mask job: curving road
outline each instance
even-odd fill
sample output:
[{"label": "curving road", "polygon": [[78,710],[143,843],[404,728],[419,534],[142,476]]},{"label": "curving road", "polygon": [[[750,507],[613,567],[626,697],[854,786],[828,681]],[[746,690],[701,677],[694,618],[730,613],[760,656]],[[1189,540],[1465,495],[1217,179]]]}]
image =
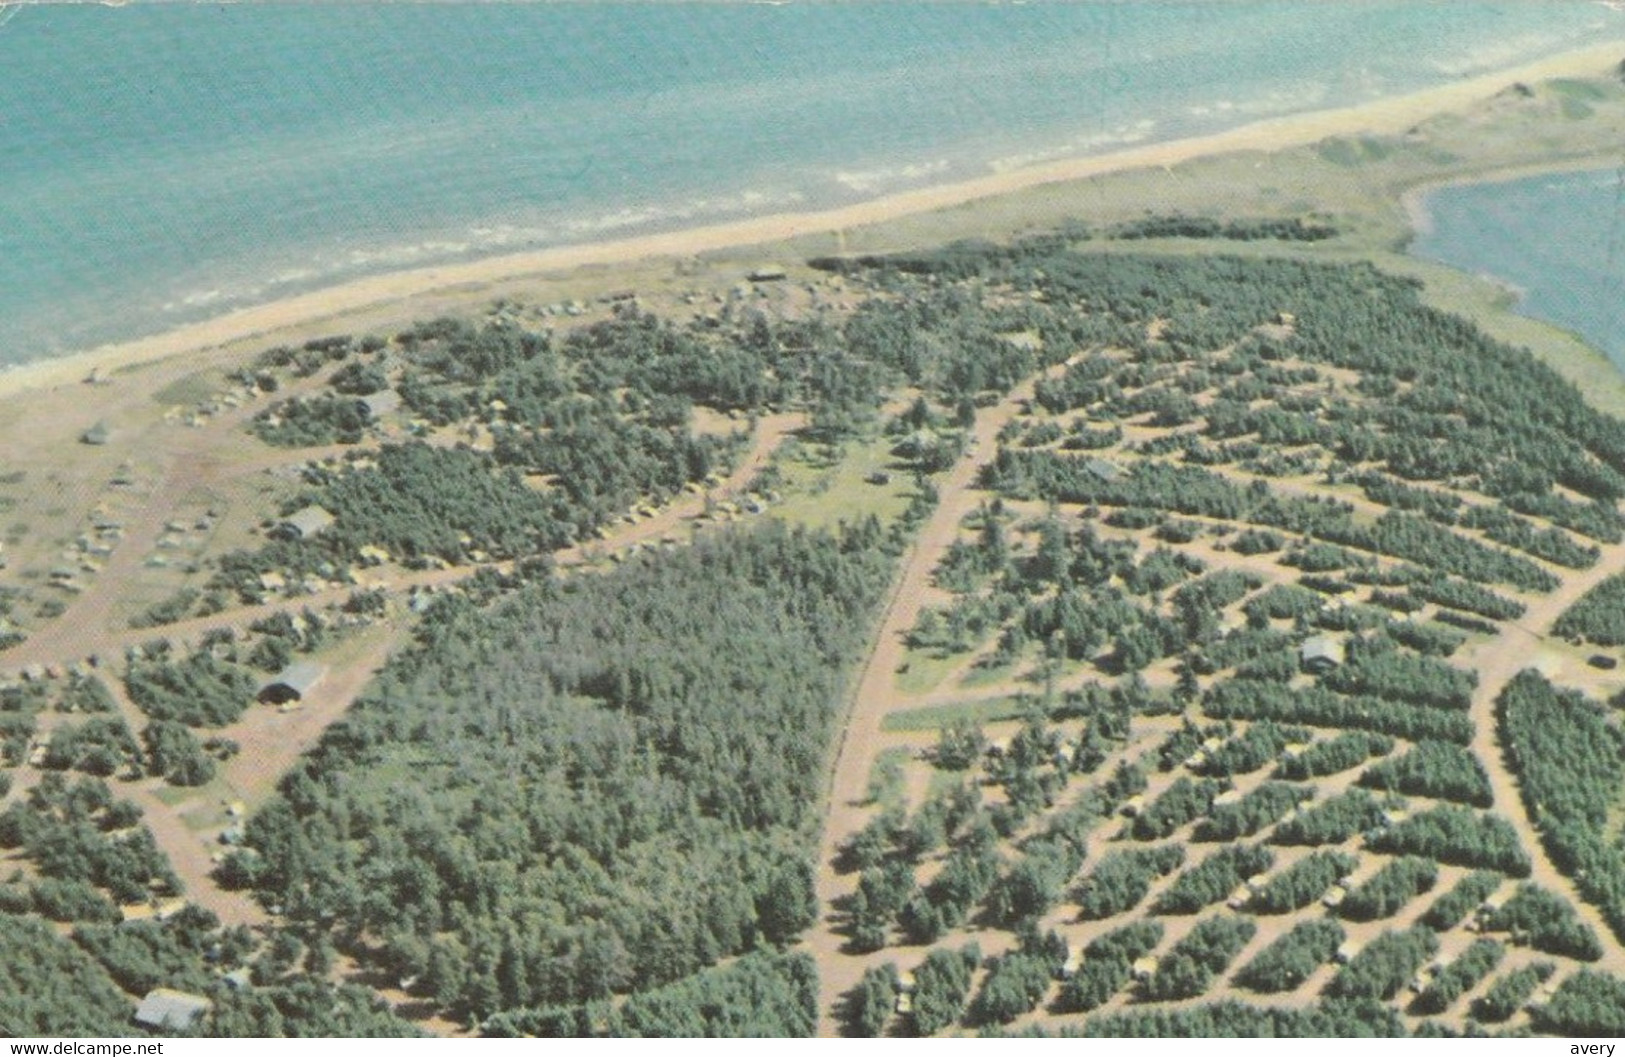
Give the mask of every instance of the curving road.
[{"label": "curving road", "polygon": [[856,877],[838,875],[832,866],[840,841],[863,825],[871,809],[866,802],[870,774],[877,753],[882,719],[895,703],[894,675],[906,652],[906,638],[931,594],[933,573],[959,533],[961,522],[987,497],[973,488],[981,469],[996,454],[996,436],[1031,396],[1036,377],[1019,387],[996,406],[980,411],[964,455],[937,483],[939,503],[918,534],[890,594],[870,652],[858,672],[850,709],[837,747],[819,851],[815,884],[821,916],[802,944],[818,962],[820,986],[819,1036],[830,1037],[838,1034],[837,1004],[839,996],[857,983],[865,966],[864,960],[840,954],[844,938],[835,931],[840,920],[830,911],[834,901],[855,889]]},{"label": "curving road", "polygon": [[1501,635],[1472,649],[1461,659],[1478,674],[1478,685],[1470,710],[1476,728],[1471,748],[1487,770],[1494,793],[1496,811],[1511,822],[1532,858],[1532,880],[1568,898],[1582,919],[1596,931],[1604,949],[1603,966],[1617,970],[1625,969],[1625,948],[1594,906],[1583,901],[1573,881],[1552,864],[1524,805],[1515,776],[1507,767],[1495,714],[1495,701],[1508,682],[1519,672],[1531,666],[1529,650],[1545,637],[1529,629],[1546,629],[1587,591],[1609,576],[1625,571],[1625,545],[1602,545],[1602,557],[1589,571],[1558,570],[1564,581],[1550,594],[1529,598],[1525,615],[1515,624],[1505,624]]}]

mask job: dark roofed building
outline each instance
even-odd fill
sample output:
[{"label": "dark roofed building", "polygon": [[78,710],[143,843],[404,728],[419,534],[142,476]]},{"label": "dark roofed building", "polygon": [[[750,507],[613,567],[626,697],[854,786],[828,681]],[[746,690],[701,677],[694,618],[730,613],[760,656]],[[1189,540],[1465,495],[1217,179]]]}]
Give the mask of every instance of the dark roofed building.
[{"label": "dark roofed building", "polygon": [[1300,653],[1300,660],[1303,667],[1312,673],[1321,674],[1341,666],[1345,659],[1345,650],[1342,641],[1330,635],[1318,635],[1310,638],[1303,643]]},{"label": "dark roofed building", "polygon": [[281,530],[284,535],[294,538],[308,539],[320,534],[335,522],[335,516],[320,506],[311,505],[294,512],[282,522]]},{"label": "dark roofed building", "polygon": [[135,1022],[145,1026],[166,1031],[182,1031],[191,1029],[197,1020],[212,1008],[213,1003],[205,997],[167,988],[157,988],[147,993],[139,1005],[134,1015]]},{"label": "dark roofed building", "polygon": [[309,661],[301,661],[291,665],[261,686],[256,699],[263,703],[280,705],[300,701],[326,676],[325,666]]}]

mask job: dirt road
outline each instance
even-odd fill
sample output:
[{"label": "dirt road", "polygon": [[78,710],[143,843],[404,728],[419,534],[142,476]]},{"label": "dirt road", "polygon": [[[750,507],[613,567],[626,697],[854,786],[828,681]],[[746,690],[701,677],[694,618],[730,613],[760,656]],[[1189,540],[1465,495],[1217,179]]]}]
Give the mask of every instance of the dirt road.
[{"label": "dirt road", "polygon": [[1495,718],[1495,701],[1511,678],[1534,663],[1529,651],[1540,642],[1557,617],[1604,578],[1625,570],[1625,545],[1607,545],[1598,564],[1583,572],[1563,571],[1563,582],[1551,593],[1530,599],[1525,615],[1515,624],[1505,625],[1500,636],[1469,651],[1460,661],[1477,672],[1479,682],[1470,710],[1476,728],[1471,748],[1486,768],[1494,793],[1496,811],[1511,821],[1533,862],[1531,880],[1564,896],[1597,934],[1605,951],[1602,966],[1625,971],[1625,949],[1594,906],[1583,902],[1573,882],[1552,864],[1527,813],[1514,775],[1508,769]]},{"label": "dirt road", "polygon": [[[246,892],[226,891],[212,879],[214,846],[200,833],[190,827],[179,810],[159,797],[158,790],[165,788],[161,778],[115,783],[115,793],[136,803],[143,810],[143,821],[183,884],[184,894],[188,900],[214,913],[227,926],[264,924],[269,918],[262,909]],[[122,683],[109,679],[108,686],[122,717],[134,732],[145,727],[145,718],[124,691]]]},{"label": "dirt road", "polygon": [[[998,697],[1033,688],[1017,678],[970,688],[954,687],[950,678],[924,694],[901,696],[894,687],[894,675],[905,655],[905,640],[931,591],[929,578],[956,537],[962,521],[985,497],[973,488],[977,471],[996,451],[991,437],[1016,414],[1018,394],[979,418],[976,445],[939,485],[941,501],[905,561],[870,654],[860,670],[851,712],[838,750],[817,870],[817,888],[823,915],[805,945],[819,963],[821,984],[820,1035],[839,1034],[838,1001],[868,966],[894,960],[909,961],[908,953],[892,949],[865,956],[844,954],[832,903],[855,889],[856,877],[836,875],[832,864],[841,841],[864,825],[875,808],[866,802],[872,769],[880,748],[893,742],[882,736],[880,724],[887,712],[898,707]],[[1511,677],[1534,661],[1530,651],[1555,618],[1603,578],[1625,569],[1625,546],[1607,546],[1594,567],[1582,572],[1541,563],[1561,578],[1560,586],[1546,595],[1519,594],[1529,606],[1526,616],[1459,658],[1458,663],[1478,671],[1479,684],[1471,709],[1475,725],[1474,752],[1483,760],[1495,791],[1495,810],[1512,822],[1533,862],[1532,880],[1567,898],[1604,943],[1603,967],[1625,970],[1625,950],[1594,907],[1582,902],[1572,882],[1552,865],[1523,806],[1515,779],[1505,765],[1494,717],[1494,701]],[[1318,494],[1310,484],[1271,482],[1271,486],[1293,494]],[[1261,560],[1267,581],[1279,580],[1283,574],[1271,558]],[[1382,510],[1359,496],[1353,504],[1372,515]],[[1220,565],[1238,564],[1238,556],[1226,553]],[[993,936],[977,934],[985,949]]]},{"label": "dirt road", "polygon": [[803,943],[818,963],[821,989],[819,1035],[827,1037],[839,1034],[835,1007],[839,996],[859,981],[865,960],[841,954],[844,938],[836,932],[831,903],[855,888],[855,878],[837,875],[832,864],[840,841],[863,825],[872,808],[866,804],[868,780],[878,748],[881,720],[897,699],[892,679],[906,652],[906,639],[930,593],[932,574],[958,535],[961,522],[987,497],[973,487],[982,466],[994,457],[998,432],[1019,412],[1022,401],[1031,397],[1033,382],[1027,382],[994,407],[980,411],[966,452],[937,484],[940,502],[915,541],[890,595],[870,653],[861,666],[847,720],[839,740],[820,846],[815,886],[822,915]]},{"label": "dirt road", "polygon": [[[95,654],[106,660],[121,658],[126,648],[163,636],[178,641],[196,641],[207,630],[229,627],[240,629],[274,614],[343,603],[357,588],[346,586],[229,610],[155,627],[137,629],[111,626],[110,618],[133,572],[153,549],[175,499],[222,466],[200,453],[177,459],[176,466],[131,522],[129,532],[95,582],[63,616],[14,648],[0,653],[0,672],[36,665],[64,665]],[[597,554],[606,554],[638,544],[654,542],[681,529],[684,524],[704,510],[706,496],[683,493],[648,519],[614,528],[604,539],[587,541],[552,554],[556,567],[565,568],[581,565]],[[742,494],[785,438],[806,424],[805,414],[787,412],[759,418],[750,446],[735,469],[708,492],[713,499],[725,499]],[[411,589],[447,586],[475,574],[482,566],[457,567],[400,573],[389,578],[389,590],[400,594]],[[504,571],[513,565],[504,561],[493,566]]]},{"label": "dirt road", "polygon": [[[127,523],[127,534],[92,586],[59,618],[19,646],[0,655],[0,670],[18,671],[31,665],[64,665],[94,655],[109,661],[121,657],[126,647],[162,636],[176,641],[197,640],[208,629],[246,626],[269,615],[343,602],[353,590],[349,586],[255,606],[245,606],[156,628],[132,629],[113,626],[112,619],[134,573],[154,547],[178,500],[211,476],[234,468],[208,454],[217,429],[240,427],[246,411],[216,423],[178,449],[157,486]],[[344,663],[336,665],[304,708],[285,713],[252,707],[239,720],[213,733],[238,741],[242,751],[223,767],[223,777],[235,796],[254,806],[264,801],[282,775],[347,710],[401,640],[405,627],[382,625],[361,632]],[[163,784],[156,779],[117,783],[117,792],[143,808],[145,822],[185,886],[187,897],[217,914],[228,925],[265,923],[269,917],[247,894],[224,891],[212,880],[214,842],[187,821],[187,813],[212,807],[189,799],[173,805],[157,795]],[[556,552],[555,563],[562,568],[582,566],[597,555],[661,539],[704,510],[706,496],[684,493],[649,519],[618,527],[604,538]],[[742,494],[785,438],[806,423],[800,412],[762,417],[738,466],[709,493],[716,499]],[[398,594],[414,587],[447,586],[476,573],[477,566],[404,573],[391,579],[390,590]],[[106,683],[126,724],[138,735],[148,719],[126,695],[121,681],[109,674]],[[256,467],[304,459],[303,451],[255,461]]]}]

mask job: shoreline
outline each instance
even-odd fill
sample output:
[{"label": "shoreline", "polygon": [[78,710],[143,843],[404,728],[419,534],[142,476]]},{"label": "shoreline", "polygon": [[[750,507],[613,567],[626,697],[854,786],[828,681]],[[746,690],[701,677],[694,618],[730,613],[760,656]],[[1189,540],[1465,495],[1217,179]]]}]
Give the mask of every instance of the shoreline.
[{"label": "shoreline", "polygon": [[[1549,163],[1528,163],[1495,168],[1479,173],[1468,173],[1426,181],[1406,189],[1401,195],[1400,202],[1414,238],[1432,234],[1435,220],[1428,206],[1429,199],[1438,192],[1459,187],[1503,184],[1538,178],[1596,172],[1625,171],[1625,149],[1617,157],[1596,155],[1555,160]],[[1419,259],[1461,272],[1496,288],[1511,300],[1506,309],[1514,315],[1561,332],[1593,352],[1625,381],[1625,366],[1600,338],[1588,335],[1571,323],[1554,317],[1524,310],[1530,291],[1515,281],[1481,268],[1472,271],[1451,262],[1418,254],[1408,246],[1405,252]]]},{"label": "shoreline", "polygon": [[[79,381],[93,370],[105,373],[271,335],[288,328],[310,325],[468,286],[472,295],[493,284],[580,269],[779,243],[802,236],[871,226],[904,217],[943,210],[1044,185],[1069,183],[1120,171],[1164,168],[1212,155],[1250,152],[1273,153],[1342,134],[1401,134],[1422,120],[1479,102],[1516,83],[1598,73],[1618,66],[1625,51],[1624,37],[1433,88],[1339,108],[1269,118],[1217,132],[1037,164],[950,183],[907,190],[832,209],[774,214],[646,235],[491,256],[472,261],[384,273],[237,310],[153,335],[0,369],[0,399],[33,389]],[[1429,191],[1449,184],[1493,180],[1494,173],[1451,177],[1407,190],[1400,198],[1407,216],[1427,222],[1422,200]],[[1595,166],[1569,160],[1519,167],[1533,173]]]},{"label": "shoreline", "polygon": [[1482,172],[1460,174],[1424,181],[1406,189],[1399,200],[1413,234],[1417,236],[1431,234],[1433,230],[1433,217],[1427,206],[1427,199],[1439,191],[1474,185],[1508,183],[1540,176],[1561,175],[1625,167],[1625,147],[1621,148],[1618,159],[1606,162],[1603,155],[1558,159],[1547,162],[1534,162],[1489,169]]}]

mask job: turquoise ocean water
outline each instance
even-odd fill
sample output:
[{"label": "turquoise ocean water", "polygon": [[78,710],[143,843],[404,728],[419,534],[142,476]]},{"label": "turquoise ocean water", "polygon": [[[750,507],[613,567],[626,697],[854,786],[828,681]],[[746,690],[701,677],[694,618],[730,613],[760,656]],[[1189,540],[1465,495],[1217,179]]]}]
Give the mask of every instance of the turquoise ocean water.
[{"label": "turquoise ocean water", "polygon": [[1566,327],[1600,350],[1625,372],[1625,168],[1550,175],[1440,189],[1428,196],[1426,204],[1433,230],[1415,240],[1411,252],[1475,274],[1489,275],[1519,291],[1518,311]]},{"label": "turquoise ocean water", "polygon": [[1625,31],[1625,14],[1597,3],[1113,3],[247,4],[135,3],[120,7],[0,4],[0,363],[81,349],[373,272],[793,209],[816,208],[1044,160],[1221,129],[1270,115],[1343,105],[1469,76]]}]

